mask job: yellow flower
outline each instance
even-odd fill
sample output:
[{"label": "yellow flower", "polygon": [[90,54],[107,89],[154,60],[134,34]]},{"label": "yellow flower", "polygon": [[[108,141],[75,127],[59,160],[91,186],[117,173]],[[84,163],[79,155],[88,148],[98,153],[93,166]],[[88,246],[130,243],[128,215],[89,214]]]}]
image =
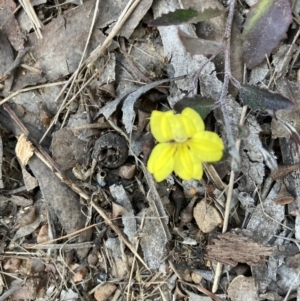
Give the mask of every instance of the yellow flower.
[{"label": "yellow flower", "polygon": [[190,108],[185,108],[181,114],[175,115],[173,111],[162,112],[158,111],[153,111],[150,120],[151,131],[155,139],[159,142],[154,148],[149,158],[147,166],[149,171],[154,177],[157,182],[164,180],[174,171],[181,178],[185,180],[196,179],[202,179],[203,173],[202,162],[217,162],[222,158],[224,146],[221,138],[215,132],[205,131],[204,122],[197,112]]}]

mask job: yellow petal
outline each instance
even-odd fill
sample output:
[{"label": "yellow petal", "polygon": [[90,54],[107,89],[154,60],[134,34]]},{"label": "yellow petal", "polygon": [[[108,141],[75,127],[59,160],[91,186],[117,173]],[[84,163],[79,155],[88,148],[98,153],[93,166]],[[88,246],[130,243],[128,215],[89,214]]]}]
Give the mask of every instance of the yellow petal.
[{"label": "yellow petal", "polygon": [[189,180],[193,178],[196,179],[201,179],[203,175],[203,170],[202,163],[197,156],[196,156],[191,152],[190,151],[186,143],[182,143],[184,144],[179,144],[176,153],[174,157],[175,158],[174,165],[174,170],[179,177],[184,180]]},{"label": "yellow petal", "polygon": [[191,178],[199,180],[202,179],[203,175],[203,166],[201,161],[198,157],[193,154],[193,152],[190,152],[191,157],[193,162],[193,177]]},{"label": "yellow petal", "polygon": [[176,150],[176,144],[168,143],[158,143],[160,144],[156,145],[152,151],[147,164],[147,167],[149,171],[154,177],[157,182],[163,181],[165,179],[171,174],[174,168],[174,154]]},{"label": "yellow petal", "polygon": [[224,145],[222,140],[216,133],[207,131],[202,131],[204,132],[199,132],[194,135],[193,138],[186,142],[189,147],[191,152],[196,156],[202,161],[209,162],[214,162],[218,161],[222,158],[223,154]]},{"label": "yellow petal", "polygon": [[199,131],[204,131],[205,129],[204,123],[201,117],[196,111],[191,108],[188,107],[184,109],[181,114],[185,117],[193,124],[193,129],[194,127],[195,131],[192,135]]},{"label": "yellow petal", "polygon": [[151,131],[155,139],[159,142],[165,142],[173,140],[173,134],[171,125],[170,120],[174,115],[173,111],[162,112],[154,110],[151,115],[150,121],[150,125]]}]

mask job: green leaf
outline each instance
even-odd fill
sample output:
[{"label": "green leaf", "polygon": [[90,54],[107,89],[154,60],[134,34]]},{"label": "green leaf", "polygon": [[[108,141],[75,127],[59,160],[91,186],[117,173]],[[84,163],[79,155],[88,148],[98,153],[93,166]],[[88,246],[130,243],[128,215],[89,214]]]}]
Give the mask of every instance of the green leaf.
[{"label": "green leaf", "polygon": [[258,86],[246,85],[242,84],[240,88],[239,95],[244,104],[249,106],[252,110],[266,111],[270,112],[280,110],[287,109],[291,109],[295,106],[294,102],[279,93],[274,92],[267,89],[256,87]]},{"label": "green leaf", "polygon": [[213,110],[214,106],[214,100],[210,98],[206,98],[199,95],[197,95],[193,97],[185,97],[180,100],[174,105],[174,109],[178,112],[181,112],[184,108],[189,107],[193,109],[198,112],[198,114],[202,117],[203,121],[212,110]]},{"label": "green leaf", "polygon": [[213,8],[208,8],[198,13],[197,11],[190,9],[180,9],[173,11],[175,12],[170,12],[159,17],[148,23],[148,26],[162,26],[177,25],[185,23],[196,23],[204,21],[218,16],[224,13],[227,10],[221,10]]},{"label": "green leaf", "polygon": [[260,0],[257,4],[251,7],[247,17],[242,36],[244,42],[243,45],[243,56],[248,68],[251,69],[260,64],[265,58],[265,54],[269,55],[273,49],[277,47],[279,43],[285,36],[288,28],[293,19],[290,1],[286,0]]},{"label": "green leaf", "polygon": [[187,52],[193,55],[201,54],[205,56],[214,54],[218,52],[223,46],[223,43],[215,41],[207,40],[193,37],[187,34],[180,30],[178,30],[178,34],[181,41]]}]

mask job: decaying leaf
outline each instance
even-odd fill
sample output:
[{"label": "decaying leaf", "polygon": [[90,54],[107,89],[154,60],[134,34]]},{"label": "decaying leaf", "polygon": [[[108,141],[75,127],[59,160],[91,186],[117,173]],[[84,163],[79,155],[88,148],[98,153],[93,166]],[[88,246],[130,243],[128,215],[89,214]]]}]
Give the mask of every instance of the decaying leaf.
[{"label": "decaying leaf", "polygon": [[239,275],[231,282],[228,288],[228,295],[231,300],[238,301],[256,301],[260,300],[255,283],[255,279],[252,277],[246,277],[242,275]]},{"label": "decaying leaf", "polygon": [[292,16],[291,5],[289,1],[283,0],[260,0],[256,5],[252,6],[247,17],[242,37],[244,41],[243,48],[243,56],[248,68],[251,69],[260,64],[265,58],[265,54],[269,55],[273,49],[277,47],[279,43],[285,36],[287,30],[293,18]]},{"label": "decaying leaf", "polygon": [[19,289],[14,292],[11,297],[11,300],[35,300],[39,299],[41,293],[43,292],[47,282],[45,278],[46,277],[41,277],[37,276],[35,277],[31,277],[27,278],[25,284]]},{"label": "decaying leaf", "polygon": [[201,201],[195,206],[193,211],[194,217],[198,226],[202,232],[207,233],[208,233],[214,230],[217,226],[221,226],[223,221],[219,211],[213,206],[207,202],[204,199]]},{"label": "decaying leaf", "polygon": [[47,242],[49,238],[48,237],[48,225],[46,224],[47,225],[43,225],[39,231],[37,238],[37,242],[38,244],[42,243]]},{"label": "decaying leaf", "polygon": [[106,301],[114,292],[117,288],[117,287],[115,284],[111,283],[106,283],[103,285],[98,287],[95,291],[94,296],[97,301]]},{"label": "decaying leaf", "polygon": [[244,104],[249,106],[252,110],[267,111],[270,113],[274,111],[286,109],[291,109],[295,106],[294,102],[280,94],[266,89],[255,86],[245,84],[241,84],[240,91],[239,95]]},{"label": "decaying leaf", "polygon": [[122,106],[123,115],[122,120],[125,126],[126,132],[129,133],[131,132],[133,123],[132,122],[134,118],[135,113],[134,112],[134,105],[136,101],[139,97],[147,92],[152,89],[161,84],[174,80],[169,78],[165,79],[159,80],[143,86],[128,95],[124,101],[123,108]]},{"label": "decaying leaf", "polygon": [[185,23],[196,23],[204,21],[218,16],[224,13],[225,11],[226,10],[221,10],[214,8],[207,8],[200,12],[198,12],[192,9],[178,9],[173,12],[170,12],[161,16],[148,23],[148,26],[162,26],[177,25]]},{"label": "decaying leaf", "polygon": [[38,185],[37,179],[30,174],[23,165],[22,167],[21,165],[22,172],[24,183],[26,187],[27,191],[30,191],[37,187]]},{"label": "decaying leaf", "polygon": [[18,140],[15,151],[16,151],[16,154],[19,159],[24,166],[27,165],[28,162],[34,153],[34,149],[31,142],[27,141],[27,139],[24,134],[21,134],[18,139]]},{"label": "decaying leaf", "polygon": [[223,43],[215,41],[207,40],[199,38],[191,37],[193,36],[188,35],[182,31],[178,30],[178,34],[181,41],[187,52],[193,55],[201,54],[205,56],[212,55],[216,53],[223,47]]},{"label": "decaying leaf", "polygon": [[193,97],[185,97],[180,100],[174,105],[174,109],[179,112],[181,112],[184,108],[189,107],[193,108],[194,110],[198,112],[202,119],[205,119],[209,113],[213,110],[215,102],[212,98],[202,97],[201,95],[197,95]]}]

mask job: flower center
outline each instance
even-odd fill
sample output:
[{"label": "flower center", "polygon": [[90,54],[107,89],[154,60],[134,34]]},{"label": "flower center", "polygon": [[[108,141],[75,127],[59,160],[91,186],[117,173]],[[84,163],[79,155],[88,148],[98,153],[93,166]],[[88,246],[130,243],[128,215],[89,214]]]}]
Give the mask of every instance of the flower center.
[{"label": "flower center", "polygon": [[174,140],[176,141],[174,142],[181,143],[182,143],[188,140],[188,137],[185,135],[175,135]]}]

